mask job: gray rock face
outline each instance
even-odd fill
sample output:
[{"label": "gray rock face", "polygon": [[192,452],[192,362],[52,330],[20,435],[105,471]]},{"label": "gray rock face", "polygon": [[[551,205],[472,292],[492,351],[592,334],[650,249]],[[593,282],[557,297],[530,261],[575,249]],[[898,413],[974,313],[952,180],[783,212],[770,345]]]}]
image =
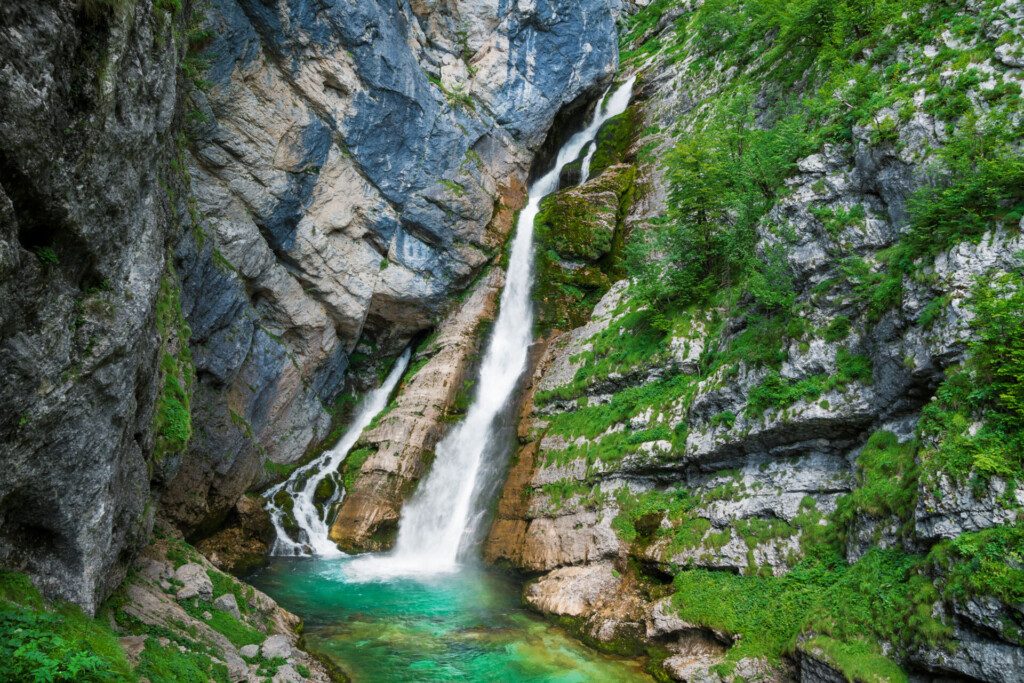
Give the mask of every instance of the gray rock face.
[{"label": "gray rock face", "polygon": [[261,654],[265,659],[284,658],[290,657],[295,650],[289,638],[284,635],[273,635],[265,639],[260,649]]},{"label": "gray rock face", "polygon": [[147,465],[154,444],[151,428],[158,370],[154,307],[171,231],[171,204],[164,187],[176,184],[170,171],[178,57],[173,36],[178,20],[144,0],[88,14],[77,0],[8,1],[0,6],[0,216],[0,520],[0,565],[26,570],[46,594],[75,601],[90,612],[124,577],[127,562],[147,537],[152,522]]},{"label": "gray rock face", "polygon": [[176,251],[199,380],[193,403],[198,436],[163,504],[183,527],[201,532],[216,524],[245,489],[266,478],[262,462],[292,463],[325,434],[329,423],[323,408],[340,390],[352,350],[395,353],[417,332],[436,323],[451,295],[463,288],[498,249],[512,222],[506,218],[520,200],[530,160],[560,109],[611,75],[617,56],[613,0],[544,0],[528,3],[491,0],[368,2],[333,0],[314,6],[295,0],[270,6],[253,0],[215,0],[205,19],[215,38],[207,50],[212,86],[200,104],[209,121],[201,130],[189,166],[202,229],[184,239]]},{"label": "gray rock face", "polygon": [[183,585],[176,593],[176,599],[184,600],[198,597],[203,600],[211,600],[213,593],[213,587],[212,582],[203,566],[191,563],[180,566],[175,572],[174,578]]},{"label": "gray rock face", "polygon": [[237,600],[232,593],[227,593],[220,596],[214,600],[214,607],[233,616],[237,619],[241,619],[241,615]]}]

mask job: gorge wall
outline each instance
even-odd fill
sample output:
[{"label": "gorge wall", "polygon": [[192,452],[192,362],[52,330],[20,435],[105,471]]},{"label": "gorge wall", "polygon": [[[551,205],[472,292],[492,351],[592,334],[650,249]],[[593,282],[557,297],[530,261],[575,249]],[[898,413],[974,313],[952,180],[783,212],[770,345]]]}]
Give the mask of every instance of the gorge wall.
[{"label": "gorge wall", "polygon": [[1021,6],[1017,3],[883,3],[857,9],[845,2],[776,12],[758,4],[656,2],[625,23],[623,75],[639,75],[636,104],[601,133],[591,181],[547,199],[538,218],[538,304],[544,346],[522,414],[518,448],[484,553],[486,559],[533,575],[523,597],[600,648],[650,655],[656,675],[681,680],[904,680],[907,674],[992,681],[1018,681],[1024,666],[1020,582],[1022,482],[1019,364],[1005,357],[1022,349],[1020,295],[1024,274],[1021,204]]},{"label": "gorge wall", "polygon": [[246,491],[279,477],[329,435],[332,404],[350,381],[360,388],[374,368],[444,316],[452,301],[501,250],[532,159],[559,110],[607,81],[616,64],[615,19],[618,3],[610,0],[518,2],[491,0],[303,3],[57,0],[5,3],[2,13],[3,96],[0,127],[2,240],[3,460],[6,472],[0,484],[0,562],[31,574],[46,594],[73,600],[91,611],[120,581],[158,514],[195,539],[215,530]]}]

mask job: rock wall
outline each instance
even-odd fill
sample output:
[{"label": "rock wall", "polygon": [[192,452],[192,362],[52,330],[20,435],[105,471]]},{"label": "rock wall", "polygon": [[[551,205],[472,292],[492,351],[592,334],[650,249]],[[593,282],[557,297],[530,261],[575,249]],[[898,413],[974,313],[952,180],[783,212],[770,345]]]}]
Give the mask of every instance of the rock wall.
[{"label": "rock wall", "polygon": [[7,471],[0,484],[0,563],[28,571],[47,593],[78,602],[91,611],[119,583],[132,556],[145,542],[156,512],[196,539],[214,533],[246,491],[268,482],[318,446],[330,429],[332,405],[355,363],[363,376],[446,315],[453,300],[501,250],[532,158],[560,109],[598,89],[616,67],[615,0],[512,2],[505,0],[330,2],[321,3],[218,0],[193,8],[189,2],[57,0],[39,3],[9,2],[1,9],[0,253],[3,462]]},{"label": "rock wall", "polygon": [[466,287],[504,243],[531,159],[560,108],[595,89],[613,70],[617,54],[612,1],[512,3],[505,0],[328,2],[315,9],[299,1],[269,6],[250,0],[217,0],[207,9],[209,85],[199,107],[199,139],[189,159],[197,224],[176,251],[198,376],[193,406],[196,434],[179,475],[164,498],[164,508],[183,527],[200,534],[218,524],[244,490],[270,478],[263,463],[292,464],[325,435],[329,421],[325,408],[339,392],[354,352],[375,357],[395,355],[415,334],[440,322],[453,295]]},{"label": "rock wall", "polygon": [[154,7],[150,0],[128,3],[11,0],[0,9],[0,289],[0,564],[28,571],[47,594],[73,600],[91,611],[124,578],[128,557],[146,541],[154,517],[149,484],[163,466],[154,460],[154,408],[160,381],[157,305],[169,242],[175,237],[171,189],[179,182],[170,167],[175,148],[182,14]]},{"label": "rock wall", "polygon": [[[753,74],[769,71],[756,59],[738,68],[725,53],[704,53],[700,23],[690,21],[701,3],[658,3],[625,43],[642,56],[627,62],[626,72],[641,75],[624,163],[548,201],[551,211],[581,194],[593,198],[589,211],[551,220],[540,233],[537,302],[541,319],[552,322],[519,426],[520,442],[484,552],[487,561],[528,573],[525,601],[540,612],[571,620],[583,638],[611,650],[654,653],[663,672],[676,680],[840,680],[859,674],[841,673],[828,645],[801,641],[799,656],[780,661],[730,655],[749,634],[727,632],[676,617],[679,601],[702,599],[681,589],[673,599],[671,579],[694,569],[781,578],[803,561],[807,547],[844,520],[846,561],[855,563],[874,549],[898,548],[921,557],[940,540],[1015,523],[1024,497],[1019,478],[961,478],[925,475],[911,481],[913,504],[902,511],[890,491],[882,508],[865,506],[851,518],[842,513],[867,483],[869,463],[881,450],[915,452],[922,410],[968,353],[977,283],[1021,272],[1024,243],[1019,217],[924,259],[922,274],[904,278],[896,306],[874,310],[860,297],[855,262],[882,272],[887,251],[909,231],[908,202],[919,189],[938,182],[935,151],[950,141],[953,127],[923,106],[924,89],[900,112],[882,108],[870,122],[853,124],[848,145],[827,144],[797,160],[757,227],[756,251],[765,262],[782,253],[774,278],[790,278],[804,332],[758,330],[759,319],[750,315],[751,291],[687,307],[675,319],[650,326],[634,282],[618,280],[610,261],[587,261],[575,240],[608,231],[607,213],[627,209],[618,229],[629,236],[647,231],[678,202],[667,160],[675,144],[700,135],[748,68]],[[903,667],[938,675],[997,681],[1017,680],[1023,663],[1019,608],[990,597],[964,602],[945,593],[925,606],[950,630],[946,645],[917,645],[898,654]],[[1006,3],[979,20],[977,5],[957,9],[985,28],[980,38],[959,43],[944,33],[945,49],[977,48],[1019,18],[1019,4]],[[783,114],[773,107],[782,97],[767,77],[754,98],[752,130],[771,130]],[[621,168],[636,168],[635,199],[600,198],[601,186]],[[1003,80],[1019,91],[1021,71],[997,51],[983,66],[993,88]],[[759,402],[775,381],[781,387],[815,385],[807,395],[762,406]],[[906,44],[897,49],[904,64],[937,52],[937,47]],[[945,586],[947,566],[929,575],[931,583]],[[974,111],[990,111],[972,91]],[[889,135],[878,135],[879,121],[893,125]],[[767,363],[757,356],[779,345]],[[755,51],[770,52],[771,35]],[[569,296],[561,285],[567,281],[577,287]],[[910,66],[908,79],[925,78]],[[580,305],[594,310],[578,317]]]}]

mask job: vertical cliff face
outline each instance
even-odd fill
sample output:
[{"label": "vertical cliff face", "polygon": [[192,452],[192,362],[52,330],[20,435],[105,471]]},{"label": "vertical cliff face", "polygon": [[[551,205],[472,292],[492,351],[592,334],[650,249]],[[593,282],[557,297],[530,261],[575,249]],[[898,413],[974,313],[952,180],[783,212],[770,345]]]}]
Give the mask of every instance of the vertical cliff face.
[{"label": "vertical cliff face", "polygon": [[[844,8],[860,18],[846,49],[810,34],[773,11],[668,1],[654,3],[625,27],[625,72],[641,76],[634,110],[602,131],[594,179],[547,199],[538,220],[538,308],[547,336],[520,427],[520,445],[485,550],[486,558],[533,574],[524,596],[536,609],[571,620],[585,638],[616,651],[650,652],[674,680],[903,680],[905,670],[991,681],[1016,681],[1024,664],[1019,601],[1022,480],[1019,363],[1011,358],[1024,343],[1020,291],[1024,266],[1020,148],[1020,3],[902,4],[898,13]],[[823,5],[804,21],[842,33],[841,20]]]},{"label": "vertical cliff face", "polygon": [[0,283],[0,563],[31,572],[48,594],[71,599],[91,610],[124,577],[126,557],[146,539],[153,520],[149,481],[160,465],[154,461],[155,404],[159,381],[158,351],[165,340],[158,333],[156,308],[173,221],[168,189],[176,183],[170,168],[176,112],[180,16],[147,2],[116,3],[57,0],[50,2],[4,2],[0,13]]},{"label": "vertical cliff face", "polygon": [[325,435],[330,420],[324,407],[338,393],[356,347],[361,355],[395,354],[414,334],[439,322],[448,301],[500,250],[531,159],[557,112],[611,74],[616,58],[614,3],[604,0],[517,3],[504,1],[376,2],[281,3],[272,7],[247,0],[217,0],[207,9],[209,86],[201,100],[198,141],[189,162],[197,219],[176,252],[198,376],[193,408],[196,434],[178,477],[164,497],[165,510],[186,528],[200,531],[217,523],[242,491],[298,459]]}]

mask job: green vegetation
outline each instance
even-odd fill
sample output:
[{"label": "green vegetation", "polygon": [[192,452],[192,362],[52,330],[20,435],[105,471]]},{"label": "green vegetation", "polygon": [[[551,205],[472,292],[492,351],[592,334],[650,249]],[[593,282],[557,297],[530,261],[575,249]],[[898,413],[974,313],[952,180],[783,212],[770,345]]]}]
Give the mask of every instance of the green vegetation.
[{"label": "green vegetation", "polygon": [[[1024,601],[1024,525],[1019,524],[1012,526],[997,526],[978,532],[963,534],[954,539],[941,542],[930,551],[929,558],[935,565],[940,577],[939,584],[942,595],[948,599],[961,601],[974,597],[993,597],[1008,605],[1017,605]],[[1024,639],[1018,631],[1016,639],[1024,645]]]},{"label": "green vegetation", "polygon": [[924,471],[931,480],[942,474],[961,480],[973,477],[976,483],[985,486],[990,477],[999,476],[1011,483],[1021,481],[1024,470],[1024,273],[1009,273],[977,283],[972,304],[975,314],[971,324],[975,337],[970,346],[968,358],[961,368],[953,370],[939,389],[935,400],[925,407],[919,428],[926,445],[920,455]]},{"label": "green vegetation", "polygon": [[46,267],[50,267],[58,265],[59,259],[54,249],[48,246],[35,248],[35,253],[40,263]]},{"label": "green vegetation", "polygon": [[749,394],[746,415],[753,417],[760,416],[769,409],[780,410],[800,401],[814,401],[830,391],[841,389],[853,382],[868,384],[872,382],[872,369],[870,359],[864,356],[853,354],[841,347],[837,355],[837,367],[835,373],[809,376],[799,380],[792,380],[781,377],[777,371],[771,371]]},{"label": "green vegetation", "polygon": [[227,666],[221,664],[214,664],[206,654],[191,651],[181,652],[178,645],[172,642],[165,646],[160,644],[156,639],[150,638],[146,643],[136,671],[139,677],[144,677],[151,681],[179,681],[200,682],[212,680],[218,683],[229,683]]},{"label": "green vegetation", "polygon": [[584,188],[561,192],[544,199],[535,222],[536,256],[536,280],[534,299],[537,303],[538,327],[542,333],[555,329],[570,329],[583,323],[593,308],[620,273],[622,244],[624,237],[623,221],[633,200],[635,169],[630,168],[605,173]]},{"label": "green vegetation", "polygon": [[157,399],[154,421],[155,444],[153,460],[157,463],[162,462],[167,456],[184,453],[192,436],[191,395],[195,374],[189,343],[191,332],[186,322],[181,308],[180,291],[172,261],[168,258],[167,271],[162,278],[156,304],[156,325],[161,338],[160,367],[162,378],[161,390]]},{"label": "green vegetation", "polygon": [[[854,565],[848,565],[837,552],[823,549],[804,560],[784,576],[745,576],[702,570],[685,570],[676,574],[674,604],[682,619],[744,636],[730,649],[723,667],[727,673],[738,660],[748,656],[763,657],[775,662],[782,654],[794,652],[800,634],[810,632],[825,635],[843,644],[843,652],[851,654],[865,647],[876,663],[882,652],[862,639],[867,635],[893,644],[901,651],[920,645],[941,645],[949,635],[949,629],[931,615],[932,605],[938,596],[930,581],[919,573],[921,559],[895,550],[872,550]],[[896,668],[891,664],[883,664],[889,670]]]},{"label": "green vegetation", "polygon": [[344,462],[341,470],[344,489],[347,492],[351,491],[360,472],[363,465],[376,451],[375,449],[363,447],[355,450],[349,453]]},{"label": "green vegetation", "polygon": [[636,130],[639,113],[636,107],[629,107],[625,112],[606,121],[601,127],[597,134],[595,141],[597,147],[591,160],[590,171],[590,177],[595,178],[602,174],[609,167],[626,161],[630,147],[636,139]]},{"label": "green vegetation", "polygon": [[902,683],[908,680],[907,674],[895,663],[882,654],[878,645],[866,639],[851,638],[851,641],[844,642],[825,636],[816,636],[801,645],[801,649],[814,653],[832,665],[850,681],[863,681],[885,683]]},{"label": "green vegetation", "polygon": [[125,680],[131,678],[131,670],[114,633],[100,621],[89,618],[76,606],[65,603],[47,603],[25,575],[13,572],[0,572],[0,679],[15,682],[88,681]]},{"label": "green vegetation", "polygon": [[861,515],[877,519],[894,519],[905,525],[912,524],[913,512],[917,499],[918,470],[915,460],[918,444],[914,441],[900,443],[892,432],[880,431],[871,436],[859,454],[856,465],[857,487],[852,493],[839,499],[834,519],[836,527],[847,534]]}]

